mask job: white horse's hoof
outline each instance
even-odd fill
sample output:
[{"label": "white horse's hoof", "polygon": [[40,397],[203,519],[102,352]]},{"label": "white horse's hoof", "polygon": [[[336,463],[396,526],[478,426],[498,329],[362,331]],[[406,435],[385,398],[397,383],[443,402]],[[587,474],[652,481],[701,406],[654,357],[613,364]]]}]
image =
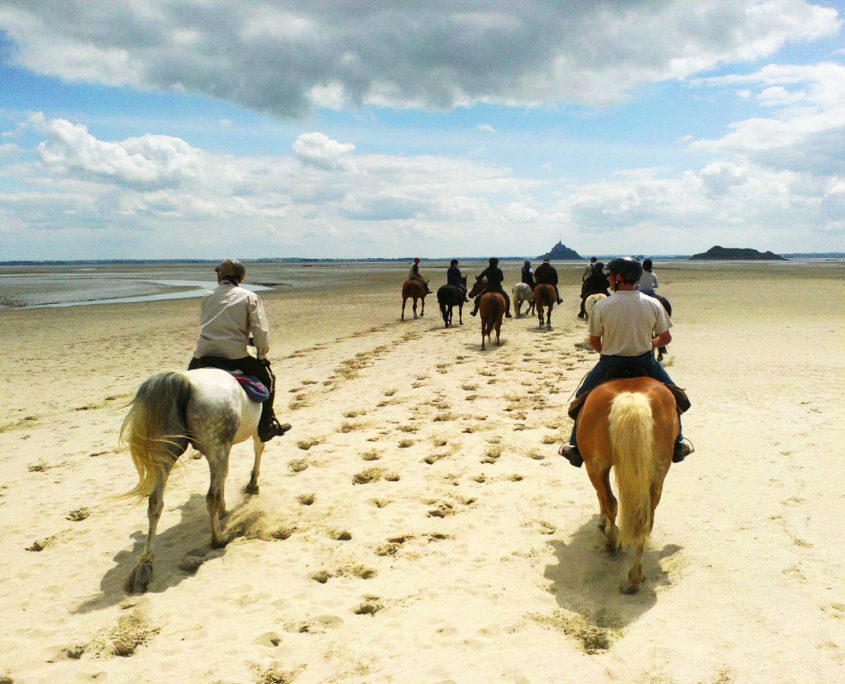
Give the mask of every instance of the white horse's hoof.
[{"label": "white horse's hoof", "polygon": [[153,575],[153,565],[151,559],[144,559],[138,563],[132,571],[127,583],[127,590],[131,593],[138,594],[146,592]]}]

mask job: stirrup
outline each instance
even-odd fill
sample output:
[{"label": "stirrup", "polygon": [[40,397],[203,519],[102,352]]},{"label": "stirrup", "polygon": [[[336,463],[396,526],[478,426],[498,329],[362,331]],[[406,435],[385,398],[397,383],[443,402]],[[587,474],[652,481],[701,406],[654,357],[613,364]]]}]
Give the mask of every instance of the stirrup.
[{"label": "stirrup", "polygon": [[694,446],[688,439],[684,438],[675,442],[672,463],[677,463],[682,462],[685,458],[687,456],[695,451]]}]

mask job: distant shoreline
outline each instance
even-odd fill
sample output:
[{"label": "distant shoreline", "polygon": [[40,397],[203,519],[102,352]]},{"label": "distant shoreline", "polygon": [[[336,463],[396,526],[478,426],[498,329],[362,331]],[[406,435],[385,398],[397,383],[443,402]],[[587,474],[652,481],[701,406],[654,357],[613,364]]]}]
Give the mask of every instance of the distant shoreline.
[{"label": "distant shoreline", "polygon": [[[219,259],[183,259],[170,258],[166,259],[92,259],[70,260],[18,260],[0,261],[0,266],[42,266],[104,264],[194,264],[216,263]],[[411,261],[414,256],[392,258],[382,257],[348,258],[322,258],[288,257],[246,259],[250,263],[288,263],[293,264],[324,263],[328,264],[356,262],[369,263],[403,263]],[[829,252],[827,253],[784,253],[779,255],[787,259],[822,259],[827,258],[838,259],[845,258],[845,252]],[[441,257],[420,257],[422,262],[447,262],[453,258],[469,262],[486,261],[488,256],[450,256]],[[691,260],[692,255],[676,255],[648,255],[654,260],[664,260],[683,261]],[[525,255],[499,257],[500,261],[537,260],[536,256]],[[557,259],[553,261],[563,263],[579,263],[587,259]],[[598,255],[592,255],[605,260],[619,255]],[[742,259],[725,258],[727,259],[712,259],[712,261],[733,261]],[[709,259],[695,259],[700,261]]]}]

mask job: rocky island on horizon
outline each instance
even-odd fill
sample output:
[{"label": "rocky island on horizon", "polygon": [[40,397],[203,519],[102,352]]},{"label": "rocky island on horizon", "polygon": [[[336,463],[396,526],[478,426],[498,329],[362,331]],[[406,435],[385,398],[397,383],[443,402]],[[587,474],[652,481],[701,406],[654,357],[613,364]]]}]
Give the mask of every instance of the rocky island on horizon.
[{"label": "rocky island on horizon", "polygon": [[786,258],[770,251],[763,252],[750,248],[726,248],[719,246],[713,246],[706,252],[695,254],[689,257],[690,260],[787,260]]},{"label": "rocky island on horizon", "polygon": [[560,241],[554,246],[550,252],[536,257],[539,260],[547,258],[551,260],[582,260],[582,257],[574,250],[566,246]]}]

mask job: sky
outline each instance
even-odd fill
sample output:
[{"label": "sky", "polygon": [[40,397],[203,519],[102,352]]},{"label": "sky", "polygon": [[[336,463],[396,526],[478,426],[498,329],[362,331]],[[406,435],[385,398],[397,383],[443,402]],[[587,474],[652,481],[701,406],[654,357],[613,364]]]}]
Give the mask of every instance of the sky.
[{"label": "sky", "polygon": [[580,254],[690,255],[717,245],[783,252],[845,252],[845,2],[789,0],[337,0],[123,0],[119,2],[0,0],[0,261],[70,259],[360,258],[530,256],[545,253],[559,240]]}]

